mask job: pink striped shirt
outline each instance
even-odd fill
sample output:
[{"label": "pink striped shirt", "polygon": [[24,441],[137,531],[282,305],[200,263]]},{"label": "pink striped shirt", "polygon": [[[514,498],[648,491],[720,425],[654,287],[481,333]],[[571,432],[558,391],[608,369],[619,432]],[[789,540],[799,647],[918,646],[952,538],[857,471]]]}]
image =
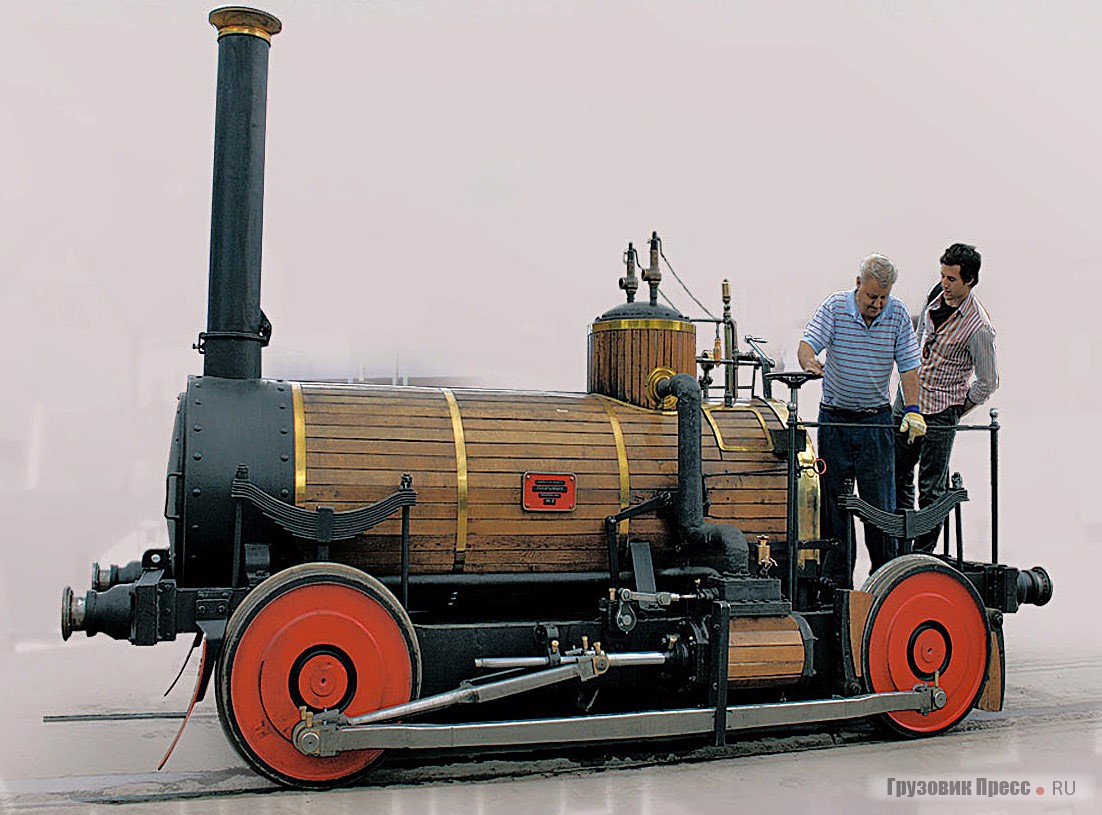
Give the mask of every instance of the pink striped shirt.
[{"label": "pink striped shirt", "polygon": [[918,370],[920,385],[919,409],[925,415],[939,413],[954,405],[962,405],[966,398],[976,405],[982,404],[998,388],[999,380],[995,347],[995,332],[988,313],[970,292],[955,313],[935,331],[930,311],[942,305],[944,294],[939,294],[926,309],[919,328],[919,342],[922,349],[922,362]]}]

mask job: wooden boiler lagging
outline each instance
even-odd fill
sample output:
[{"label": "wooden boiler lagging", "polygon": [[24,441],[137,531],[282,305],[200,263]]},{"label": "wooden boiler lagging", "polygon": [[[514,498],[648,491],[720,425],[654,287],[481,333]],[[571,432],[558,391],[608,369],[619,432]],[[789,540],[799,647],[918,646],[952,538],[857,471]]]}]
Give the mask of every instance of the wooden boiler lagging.
[{"label": "wooden boiler lagging", "polygon": [[[310,510],[322,504],[341,511],[372,503],[394,492],[403,473],[409,472],[419,499],[411,518],[411,562],[413,574],[601,571],[608,568],[604,519],[633,502],[678,486],[677,414],[640,409],[599,395],[314,384],[294,385],[296,432],[296,504]],[[769,403],[757,400],[731,409],[707,406],[701,435],[703,472],[711,475],[710,520],[736,525],[746,533],[783,541],[785,514],[785,472],[774,452],[770,432],[784,427]],[[354,541],[333,546],[332,557],[376,574],[397,574],[400,554],[400,522],[393,518]],[[522,476],[532,472],[576,477],[576,504],[570,511],[532,512],[522,506]],[[620,536],[649,540],[658,568],[682,565],[675,519],[663,520],[651,515],[623,523]]]}]

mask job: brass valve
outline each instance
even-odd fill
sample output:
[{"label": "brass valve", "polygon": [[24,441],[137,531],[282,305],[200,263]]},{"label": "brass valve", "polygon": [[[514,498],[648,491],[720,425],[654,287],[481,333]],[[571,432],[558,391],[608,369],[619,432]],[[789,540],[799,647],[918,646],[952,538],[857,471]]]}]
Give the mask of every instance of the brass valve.
[{"label": "brass valve", "polygon": [[757,546],[757,558],[759,574],[760,577],[767,577],[771,569],[777,566],[776,562],[771,556],[771,550],[768,535],[759,535]]}]

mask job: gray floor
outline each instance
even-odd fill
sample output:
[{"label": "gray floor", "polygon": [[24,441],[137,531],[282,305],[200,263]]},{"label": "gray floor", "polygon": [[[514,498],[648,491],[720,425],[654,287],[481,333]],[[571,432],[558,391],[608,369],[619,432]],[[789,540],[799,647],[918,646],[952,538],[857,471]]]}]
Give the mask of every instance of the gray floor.
[{"label": "gray floor", "polygon": [[[534,758],[488,757],[478,761],[402,763],[380,771],[367,787],[318,794],[276,791],[244,767],[221,733],[211,699],[201,704],[164,772],[153,771],[177,728],[172,719],[109,723],[42,723],[43,714],[181,710],[190,690],[185,679],[166,700],[155,690],[168,683],[187,648],[185,643],[144,650],[99,639],[74,641],[64,646],[23,643],[7,655],[0,692],[8,703],[7,737],[0,742],[0,805],[10,811],[71,812],[122,804],[146,812],[204,813],[214,811],[299,812],[324,803],[326,812],[457,813],[660,813],[744,811],[774,807],[805,812],[924,811],[935,804],[938,812],[998,812],[1024,804],[1042,805],[1040,811],[1095,812],[1102,742],[1102,696],[1096,684],[1102,672],[1102,656],[1083,650],[1014,643],[1012,618],[1009,629],[1007,710],[1001,714],[974,713],[959,729],[937,738],[915,742],[882,742],[860,725],[833,735],[825,731],[745,740],[724,751],[702,749],[680,757],[615,753],[602,761],[580,761],[568,754]],[[896,797],[888,795],[888,779],[935,781],[973,780],[979,778],[1029,781],[1030,797]],[[1075,782],[1075,796],[1053,796],[1053,781]]]}]

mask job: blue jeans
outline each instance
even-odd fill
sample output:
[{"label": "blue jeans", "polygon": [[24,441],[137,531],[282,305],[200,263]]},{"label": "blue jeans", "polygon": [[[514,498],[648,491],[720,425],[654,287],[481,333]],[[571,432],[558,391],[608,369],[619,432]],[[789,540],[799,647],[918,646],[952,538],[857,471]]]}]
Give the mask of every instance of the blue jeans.
[{"label": "blue jeans", "polygon": [[[897,511],[915,508],[915,468],[918,467],[918,509],[924,509],[934,502],[946,492],[950,458],[955,436],[955,430],[963,411],[963,405],[956,405],[938,413],[925,416],[928,429],[927,435],[918,438],[911,444],[907,443],[905,434],[896,433],[895,448],[895,458]],[[914,540],[913,551],[929,553],[934,550],[940,532],[940,528]],[[903,408],[901,401],[897,400],[893,410],[893,420],[897,423],[902,420]]]},{"label": "blue jeans", "polygon": [[[848,553],[848,570],[846,545],[854,541],[853,516],[838,507],[838,498],[842,495],[846,479],[854,479],[862,499],[879,508],[894,512],[896,503],[895,484],[895,450],[891,408],[887,405],[875,412],[853,411],[820,406],[819,423],[835,423],[880,425],[884,427],[820,427],[818,432],[819,454],[826,463],[826,471],[821,478],[823,537],[839,539],[840,546],[825,553],[823,565],[823,576],[832,580],[838,588],[852,588],[855,550],[851,544]],[[873,571],[896,556],[896,540],[865,523],[865,542],[868,549]]]}]

